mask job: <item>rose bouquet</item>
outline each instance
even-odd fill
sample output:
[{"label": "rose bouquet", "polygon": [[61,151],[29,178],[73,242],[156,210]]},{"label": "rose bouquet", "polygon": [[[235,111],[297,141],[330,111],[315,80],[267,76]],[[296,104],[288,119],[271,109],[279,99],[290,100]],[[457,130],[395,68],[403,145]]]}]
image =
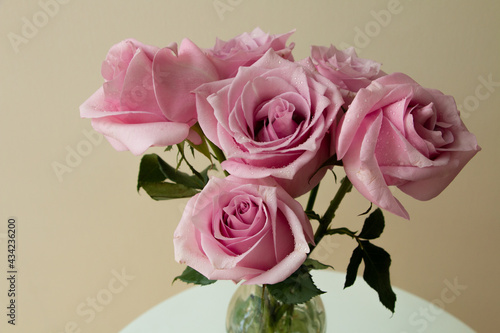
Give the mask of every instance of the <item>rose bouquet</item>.
[{"label": "rose bouquet", "polygon": [[[137,189],[143,188],[154,200],[190,198],[174,235],[175,259],[189,267],[177,279],[190,283],[207,284],[220,280],[230,280],[244,284],[262,286],[258,320],[269,328],[284,318],[288,323],[295,308],[322,293],[314,284],[309,271],[329,267],[309,257],[323,238],[337,233],[351,236],[358,243],[347,268],[345,287],[354,284],[361,261],[365,263],[363,278],[378,294],[383,305],[394,312],[396,297],[391,287],[389,275],[390,255],[370,241],[380,236],[385,226],[382,209],[407,219],[410,215],[392,193],[391,186],[419,200],[429,200],[441,193],[480,148],[461,120],[453,98],[433,89],[425,88],[403,73],[385,74],[376,61],[358,58],[353,49],[339,50],[334,47],[313,46],[309,57],[296,62],[291,53],[295,45],[286,43],[292,33],[270,35],[257,28],[227,41],[217,40],[213,48],[203,49],[187,39],[160,49],[129,38],[111,47],[101,69],[105,82],[80,108],[81,116],[92,119],[94,129],[103,134],[115,149],[143,156],[140,165]],[[332,227],[332,221],[341,200],[353,187],[378,208],[365,211],[367,217],[360,233],[344,227]],[[320,183],[330,169],[342,167],[347,175],[340,183],[327,210],[321,215],[313,210]],[[156,154],[143,154],[151,146],[165,147],[166,155],[177,149],[178,163],[173,167]],[[198,171],[189,160],[186,148],[207,158],[207,168]],[[295,198],[307,193],[309,198],[305,209]],[[184,163],[189,173],[179,170]]]}]

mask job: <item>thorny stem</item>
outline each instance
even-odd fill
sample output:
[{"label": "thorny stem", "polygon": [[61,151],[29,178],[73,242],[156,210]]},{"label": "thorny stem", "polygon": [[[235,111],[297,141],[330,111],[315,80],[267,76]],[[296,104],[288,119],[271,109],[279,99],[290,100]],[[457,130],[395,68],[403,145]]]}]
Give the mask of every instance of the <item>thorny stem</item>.
[{"label": "thorny stem", "polygon": [[344,177],[341,182],[341,185],[338,190],[336,194],[332,200],[327,210],[321,219],[320,219],[318,228],[315,233],[314,238],[315,246],[311,248],[311,252],[317,245],[327,233],[330,224],[335,216],[335,213],[345,195],[352,190],[352,184],[347,177]]},{"label": "thorny stem", "polygon": [[318,193],[320,183],[311,190],[306,208],[306,211],[312,211],[314,206],[315,201]]}]

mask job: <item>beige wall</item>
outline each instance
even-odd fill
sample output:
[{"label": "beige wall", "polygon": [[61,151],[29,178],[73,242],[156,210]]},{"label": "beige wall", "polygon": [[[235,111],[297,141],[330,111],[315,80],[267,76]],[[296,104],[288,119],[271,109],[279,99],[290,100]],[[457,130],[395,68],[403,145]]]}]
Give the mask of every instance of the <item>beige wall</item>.
[{"label": "beige wall", "polygon": [[[79,1],[75,0],[50,8],[52,16],[44,15],[38,1],[2,0],[0,4],[0,104],[1,111],[0,256],[0,326],[2,332],[63,332],[72,321],[83,332],[116,332],[147,309],[186,288],[182,283],[169,283],[183,268],[173,261],[172,235],[185,202],[155,202],[134,190],[140,158],[126,152],[116,153],[106,141],[89,144],[84,132],[91,130],[89,121],[79,119],[78,106],[101,85],[100,64],[112,44],[129,37],[160,47],[187,37],[202,47],[211,47],[216,37],[227,39],[257,26],[272,33],[281,33],[297,28],[291,40],[296,42],[295,55],[298,60],[308,55],[310,45],[356,45],[361,56],[381,61],[386,72],[403,71],[422,84],[455,96],[458,104],[470,103],[463,113],[465,123],[476,135],[483,149],[441,196],[430,202],[418,202],[400,195],[412,218],[410,222],[387,214],[387,230],[377,244],[385,248],[393,257],[392,284],[429,300],[440,299],[447,279],[468,287],[446,309],[479,332],[492,332],[500,326],[499,245],[500,228],[498,215],[499,183],[499,139],[500,65],[500,1],[422,1],[400,0],[398,10],[384,26],[377,22],[373,13],[386,8],[396,0],[358,1],[223,0],[189,1]],[[18,227],[18,324],[14,329],[6,324],[6,224],[9,216],[16,216]],[[123,289],[114,295],[112,301],[93,316],[87,301],[108,288],[115,275],[123,270],[130,277]],[[343,272],[354,245],[351,239],[332,239],[332,252],[327,254],[327,261]],[[339,214],[337,224],[356,228],[355,214],[367,208],[367,202],[356,194],[351,194]],[[58,177],[53,168],[53,162],[66,164],[70,150],[88,148],[88,155],[72,161],[71,171]],[[9,32],[27,39],[15,49],[9,40]],[[23,30],[23,26],[35,19],[40,24],[38,31]],[[219,16],[214,6],[217,2],[228,4],[228,10]],[[319,207],[325,207],[330,195],[324,185]],[[356,34],[369,27],[373,37],[363,40]],[[486,90],[480,86],[489,76],[497,84]],[[483,94],[475,98],[477,88]]]}]

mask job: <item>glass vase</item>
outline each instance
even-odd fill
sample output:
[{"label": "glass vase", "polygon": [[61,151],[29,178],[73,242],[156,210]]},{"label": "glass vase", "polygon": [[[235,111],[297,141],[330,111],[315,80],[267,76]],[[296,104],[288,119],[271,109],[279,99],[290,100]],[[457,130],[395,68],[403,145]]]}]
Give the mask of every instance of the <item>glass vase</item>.
[{"label": "glass vase", "polygon": [[326,319],[324,307],[319,295],[304,303],[292,305],[282,303],[272,296],[265,287],[258,285],[241,285],[235,292],[229,304],[226,319],[226,333],[324,333],[326,330]]}]

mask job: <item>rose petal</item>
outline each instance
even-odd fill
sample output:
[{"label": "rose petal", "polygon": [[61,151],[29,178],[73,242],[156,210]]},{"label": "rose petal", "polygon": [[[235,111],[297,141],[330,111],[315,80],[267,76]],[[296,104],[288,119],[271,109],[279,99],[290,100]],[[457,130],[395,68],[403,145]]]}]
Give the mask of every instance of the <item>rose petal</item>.
[{"label": "rose petal", "polygon": [[126,124],[119,122],[114,118],[110,117],[98,118],[92,119],[92,126],[98,132],[119,142],[135,155],[142,155],[150,146],[167,146],[176,144],[183,141],[187,136],[189,132],[189,127],[187,124],[168,122],[142,123],[132,124]]},{"label": "rose petal", "polygon": [[404,218],[409,219],[409,215],[402,205],[391,193],[386,183],[375,158],[375,148],[383,117],[381,111],[369,115],[361,125],[355,139],[347,152],[342,159],[346,174],[353,185],[362,195],[370,201],[375,203],[380,207]]},{"label": "rose petal", "polygon": [[195,104],[195,97],[190,93],[204,83],[210,82],[218,79],[218,75],[212,64],[201,50],[197,46],[187,39],[184,39],[180,46],[178,55],[169,48],[164,48],[156,53],[153,63],[153,72],[155,92],[158,103],[166,118],[171,121],[187,123],[191,125],[195,123],[197,114]]}]

